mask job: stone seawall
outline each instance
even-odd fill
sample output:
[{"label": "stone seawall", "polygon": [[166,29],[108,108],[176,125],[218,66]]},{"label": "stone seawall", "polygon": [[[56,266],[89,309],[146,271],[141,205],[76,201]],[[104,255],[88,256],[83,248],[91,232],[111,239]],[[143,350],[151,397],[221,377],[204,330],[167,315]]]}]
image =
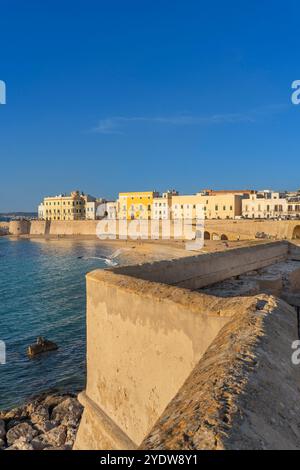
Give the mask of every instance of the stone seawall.
[{"label": "stone seawall", "polygon": [[[291,264],[290,257],[296,257],[294,246],[291,254],[288,242],[275,242],[262,245],[176,260],[94,271],[87,275],[87,388],[78,398],[85,408],[75,443],[76,449],[134,449],[138,447],[183,449],[234,448],[234,441],[240,439],[242,448],[280,446],[280,437],[273,440],[268,422],[279,403],[283,403],[283,417],[275,426],[283,437],[285,432],[291,435],[288,425],[288,401],[292,399],[294,416],[298,415],[297,403],[299,374],[294,377],[290,359],[292,341],[297,338],[295,310],[284,302],[263,294],[243,296],[220,297],[190,290],[228,278],[269,266]],[[268,354],[268,345],[271,340],[272,330],[275,332],[268,360],[264,362],[270,373],[265,379],[263,366],[252,379],[261,392],[262,398],[255,396],[249,373],[258,364],[260,356],[256,347],[262,337],[264,341],[263,354]],[[244,430],[245,443],[240,436],[242,428],[234,425],[241,417],[237,411],[244,389],[250,398],[244,405],[249,411],[249,429]],[[272,406],[264,403],[265,395],[282,386]],[[298,430],[290,442],[290,447],[300,446],[300,434]],[[259,411],[250,416],[257,400],[266,417],[261,418]],[[286,399],[284,395],[285,369],[288,375],[289,388]],[[224,431],[231,426],[231,441],[226,443]],[[281,357],[287,367],[280,372]],[[293,289],[293,284],[286,283],[285,289]],[[286,272],[283,268],[282,281],[286,281]],[[293,268],[298,277],[297,260]],[[260,418],[265,428],[260,427]]]},{"label": "stone seawall", "polygon": [[243,247],[223,252],[203,254],[196,256],[187,257],[177,260],[172,260],[160,261],[153,263],[146,263],[136,266],[129,266],[113,268],[112,271],[117,274],[121,274],[136,277],[141,279],[174,285],[191,289],[197,289],[247,272],[265,267],[284,260],[288,257],[290,244],[284,241],[282,242],[271,242],[253,247]]},{"label": "stone seawall", "polygon": [[[279,240],[284,239],[300,239],[300,221],[279,221],[257,220],[206,220],[204,227],[205,234],[204,235],[205,239],[217,240],[221,239],[226,240],[248,240],[255,239],[259,233],[265,237]],[[96,232],[98,221],[89,220],[77,221],[43,221],[36,220],[32,221],[12,221],[10,224],[10,233],[13,235],[27,234],[33,236],[43,236],[47,235],[51,236],[72,236],[81,235],[96,236]],[[171,223],[170,233],[172,239],[174,234],[174,228]]]}]

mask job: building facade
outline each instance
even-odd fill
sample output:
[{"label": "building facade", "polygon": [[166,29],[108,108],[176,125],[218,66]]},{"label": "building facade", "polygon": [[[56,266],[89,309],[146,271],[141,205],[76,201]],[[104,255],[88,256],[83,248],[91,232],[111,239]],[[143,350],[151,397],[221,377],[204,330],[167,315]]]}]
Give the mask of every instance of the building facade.
[{"label": "building facade", "polygon": [[118,215],[119,219],[128,220],[140,219],[149,220],[151,219],[153,199],[159,197],[159,194],[155,191],[146,191],[142,192],[135,192],[119,193],[118,206]]},{"label": "building facade", "polygon": [[267,190],[263,191],[260,191],[255,194],[251,194],[248,199],[243,199],[242,204],[242,212],[243,218],[252,219],[263,219],[286,218],[288,214],[288,201],[284,194],[278,192],[274,192]]},{"label": "building facade", "polygon": [[172,191],[163,192],[161,196],[155,197],[153,199],[151,214],[151,218],[154,220],[164,220],[171,219],[172,201],[173,197],[178,195],[178,192],[174,190],[170,190]]},{"label": "building facade", "polygon": [[86,219],[86,203],[96,200],[95,199],[78,191],[73,191],[70,195],[62,194],[57,196],[49,197],[45,197],[43,201],[38,208],[38,213],[39,219],[44,220],[82,220]]},{"label": "building facade", "polygon": [[114,201],[109,201],[107,202],[106,203],[106,209],[107,217],[109,220],[113,220],[118,218],[118,202]]},{"label": "building facade", "polygon": [[179,219],[203,219],[234,219],[242,216],[242,200],[244,196],[234,193],[214,195],[203,195],[202,192],[195,195],[190,195],[176,196],[172,197],[172,217],[174,220]]}]

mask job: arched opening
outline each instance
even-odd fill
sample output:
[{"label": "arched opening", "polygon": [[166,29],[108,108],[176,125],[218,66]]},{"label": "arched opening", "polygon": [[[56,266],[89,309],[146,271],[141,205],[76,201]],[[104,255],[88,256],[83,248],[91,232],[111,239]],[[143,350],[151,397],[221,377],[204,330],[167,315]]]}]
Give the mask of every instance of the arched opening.
[{"label": "arched opening", "polygon": [[204,240],[210,240],[210,233],[206,231],[204,233]]},{"label": "arched opening", "polygon": [[228,237],[224,234],[221,235],[221,240],[228,240]]},{"label": "arched opening", "polygon": [[215,241],[220,240],[220,236],[218,234],[214,233],[212,235],[212,240],[217,240]]},{"label": "arched opening", "polygon": [[299,225],[294,228],[294,229],[292,238],[295,239],[300,239],[300,225]]}]

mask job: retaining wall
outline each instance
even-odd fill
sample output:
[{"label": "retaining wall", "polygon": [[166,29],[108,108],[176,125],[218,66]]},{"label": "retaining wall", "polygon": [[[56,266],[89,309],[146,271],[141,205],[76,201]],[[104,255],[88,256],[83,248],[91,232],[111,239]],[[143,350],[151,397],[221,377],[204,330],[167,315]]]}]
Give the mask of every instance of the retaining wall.
[{"label": "retaining wall", "polygon": [[162,261],[151,263],[146,263],[136,266],[130,266],[114,268],[113,272],[152,281],[175,285],[192,289],[197,289],[226,279],[250,271],[262,268],[283,260],[287,258],[289,253],[289,243],[284,241],[267,243],[253,247],[244,247],[221,252],[211,253],[177,259],[178,260]]},{"label": "retaining wall", "polygon": [[289,257],[289,247],[287,242],[276,242],[210,255],[197,256],[165,262],[158,262],[108,270],[97,270],[87,275],[87,383],[86,390],[78,396],[85,408],[75,444],[75,449],[134,449],[140,444],[218,334],[235,313],[246,314],[250,308],[259,309],[260,297],[245,297],[221,298],[195,292],[178,286],[196,288],[281,261]]}]

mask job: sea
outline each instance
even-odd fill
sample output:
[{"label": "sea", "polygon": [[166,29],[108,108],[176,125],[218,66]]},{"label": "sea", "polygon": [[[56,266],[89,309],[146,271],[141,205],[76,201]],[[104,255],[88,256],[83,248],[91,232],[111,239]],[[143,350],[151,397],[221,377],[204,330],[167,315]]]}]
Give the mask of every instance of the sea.
[{"label": "sea", "polygon": [[[0,236],[0,335],[1,347],[6,349],[6,363],[0,365],[0,409],[7,409],[21,404],[28,399],[45,392],[60,391],[77,393],[85,387],[86,367],[86,330],[85,326],[86,312],[86,298],[85,277],[86,273],[95,269],[102,269],[106,267],[105,258],[110,255],[110,248],[101,246],[100,241],[82,240],[11,239]],[[28,358],[26,352],[28,346],[36,341],[39,335],[58,344],[58,350],[42,354],[32,359]]]}]

